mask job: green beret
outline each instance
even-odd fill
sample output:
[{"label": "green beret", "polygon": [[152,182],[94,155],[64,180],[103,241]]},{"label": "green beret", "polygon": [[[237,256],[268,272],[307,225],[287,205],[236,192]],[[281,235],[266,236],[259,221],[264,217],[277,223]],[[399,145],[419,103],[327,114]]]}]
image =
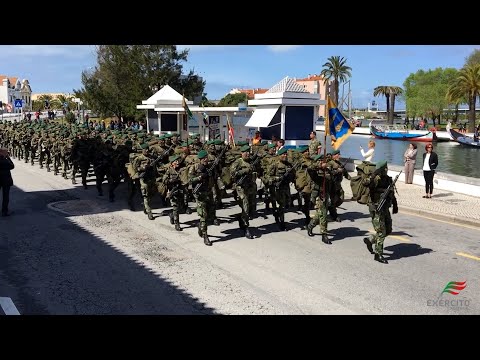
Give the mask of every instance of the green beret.
[{"label": "green beret", "polygon": [[340,154],[340,150],[334,150],[329,153],[333,156],[339,154]]},{"label": "green beret", "polygon": [[169,162],[171,163],[177,160],[180,156],[178,155],[174,155],[169,157]]},{"label": "green beret", "polygon": [[240,151],[243,152],[248,152],[250,151],[250,147],[249,145],[245,145],[241,147]]},{"label": "green beret", "polygon": [[172,136],[172,134],[165,134],[164,137],[165,139],[173,137]]},{"label": "green beret", "polygon": [[199,150],[198,156],[197,154],[198,159],[201,159],[205,158],[208,154],[209,153],[205,150],[201,150],[200,152]]},{"label": "green beret", "polygon": [[287,153],[288,150],[284,147],[285,148],[280,149],[277,154],[277,155],[281,155]]},{"label": "green beret", "polygon": [[268,145],[268,141],[266,140],[262,140],[260,144],[261,145],[263,146]]},{"label": "green beret", "polygon": [[172,135],[171,133],[172,137],[177,137],[181,136],[177,133],[172,133]]},{"label": "green beret", "polygon": [[213,145],[214,144],[214,140],[210,140],[205,143],[207,145]]},{"label": "green beret", "polygon": [[185,147],[187,147],[188,146],[187,142],[182,142],[180,146]]},{"label": "green beret", "polygon": [[303,153],[307,151],[308,149],[309,151],[309,147],[307,146],[302,146],[296,149],[299,153]]},{"label": "green beret", "polygon": [[324,158],[324,155],[323,154],[319,154],[317,155],[312,159],[315,161],[317,161]]},{"label": "green beret", "polygon": [[161,135],[160,137],[159,135],[159,140],[160,140],[164,141],[165,139],[165,135]]},{"label": "green beret", "polygon": [[267,145],[269,146],[268,147],[269,149],[277,147],[276,146],[276,144],[272,143]]},{"label": "green beret", "polygon": [[381,169],[387,167],[387,161],[379,161],[378,163],[377,161],[376,168],[377,169]]},{"label": "green beret", "polygon": [[246,141],[240,141],[236,143],[238,144],[236,145],[241,146],[248,145],[250,144]]},{"label": "green beret", "polygon": [[138,133],[137,136],[138,138],[142,138],[146,136],[145,135],[144,133]]},{"label": "green beret", "polygon": [[150,146],[149,145],[148,143],[144,143],[140,145],[141,149],[146,149]]},{"label": "green beret", "polygon": [[220,139],[216,139],[215,141],[214,139],[214,144],[216,145],[220,145],[225,144],[223,143],[225,142]]},{"label": "green beret", "polygon": [[189,136],[192,138],[196,138],[200,137],[200,134],[196,133],[194,133]]}]

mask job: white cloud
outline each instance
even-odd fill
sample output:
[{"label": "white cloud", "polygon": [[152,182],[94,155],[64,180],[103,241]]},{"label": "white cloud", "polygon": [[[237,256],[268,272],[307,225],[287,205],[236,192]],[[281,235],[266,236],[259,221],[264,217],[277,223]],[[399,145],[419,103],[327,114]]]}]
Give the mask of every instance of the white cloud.
[{"label": "white cloud", "polygon": [[78,57],[82,57],[94,52],[94,45],[0,45],[0,57],[23,56],[55,56]]},{"label": "white cloud", "polygon": [[294,50],[302,46],[300,45],[270,45],[269,44],[268,49],[274,52],[286,52]]}]

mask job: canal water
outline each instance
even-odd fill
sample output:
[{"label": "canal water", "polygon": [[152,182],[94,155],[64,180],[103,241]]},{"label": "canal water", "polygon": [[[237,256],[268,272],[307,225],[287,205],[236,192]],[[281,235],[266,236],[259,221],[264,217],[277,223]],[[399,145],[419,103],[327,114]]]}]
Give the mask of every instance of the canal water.
[{"label": "canal water", "polygon": [[[439,164],[436,171],[471,177],[480,178],[480,149],[464,146],[452,141],[448,142],[433,142],[433,151],[437,153],[439,158]],[[404,153],[410,143],[406,141],[379,139],[375,139],[367,135],[359,135],[353,134],[341,145],[340,149],[342,158],[346,158],[350,157],[361,161],[360,144],[367,152],[369,140],[374,140],[376,145],[373,162],[383,160],[396,165],[404,165],[403,158]],[[415,169],[421,169],[423,165],[422,161],[426,143],[424,142],[416,142],[417,146],[417,159]],[[317,132],[317,137],[323,145],[324,140],[323,136],[323,132]],[[331,150],[329,137],[327,137],[327,151]]]}]

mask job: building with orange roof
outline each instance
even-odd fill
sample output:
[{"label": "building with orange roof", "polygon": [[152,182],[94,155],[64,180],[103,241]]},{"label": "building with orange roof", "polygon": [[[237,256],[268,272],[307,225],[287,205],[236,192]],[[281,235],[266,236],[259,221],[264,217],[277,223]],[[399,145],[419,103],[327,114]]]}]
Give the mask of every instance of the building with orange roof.
[{"label": "building with orange roof", "polygon": [[[19,113],[23,110],[24,111],[31,111],[32,107],[32,91],[28,80],[26,79],[21,80],[17,77],[11,77],[4,75],[0,75],[0,100],[3,105],[3,110],[8,112]],[[16,99],[22,99],[22,108],[15,108],[14,104]]]}]

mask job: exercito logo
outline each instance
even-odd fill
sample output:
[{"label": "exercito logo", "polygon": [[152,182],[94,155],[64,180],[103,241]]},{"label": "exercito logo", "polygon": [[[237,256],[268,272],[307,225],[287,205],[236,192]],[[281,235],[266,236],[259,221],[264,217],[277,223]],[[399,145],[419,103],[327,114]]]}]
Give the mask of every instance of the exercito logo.
[{"label": "exercito logo", "polygon": [[466,281],[460,282],[458,282],[450,281],[445,287],[442,292],[441,295],[444,293],[448,293],[453,295],[457,295],[463,290],[466,288]]},{"label": "exercito logo", "polygon": [[443,298],[442,295],[446,293],[456,296],[460,294],[467,286],[465,281],[461,282],[455,281],[449,281],[446,285],[436,300],[427,300],[427,306],[435,306],[456,308],[465,307],[469,307],[470,303],[470,299],[451,299]]}]

